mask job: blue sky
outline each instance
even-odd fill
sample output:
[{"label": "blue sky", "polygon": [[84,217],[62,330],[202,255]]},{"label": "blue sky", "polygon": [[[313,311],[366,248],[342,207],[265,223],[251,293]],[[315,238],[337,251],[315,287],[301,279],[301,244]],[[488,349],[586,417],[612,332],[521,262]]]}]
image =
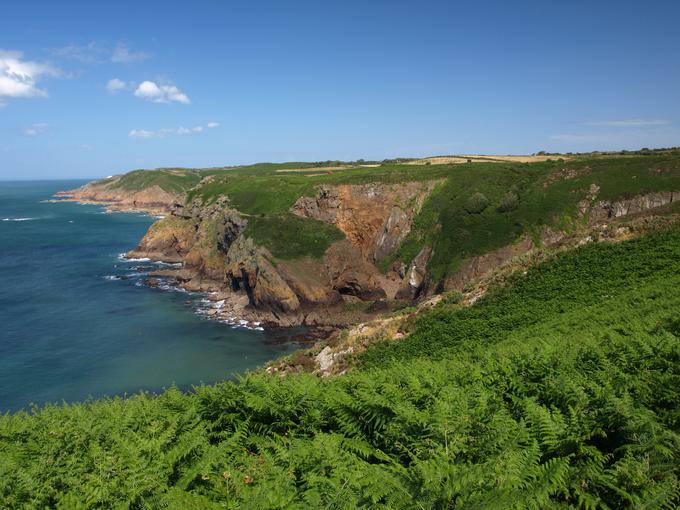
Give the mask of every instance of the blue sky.
[{"label": "blue sky", "polygon": [[268,161],[346,159],[469,153],[531,153],[539,150],[579,151],[680,145],[680,1],[597,1],[584,2],[443,1],[233,2],[15,2],[4,6],[0,36],[0,179],[94,177],[140,168],[167,166],[214,166]]}]

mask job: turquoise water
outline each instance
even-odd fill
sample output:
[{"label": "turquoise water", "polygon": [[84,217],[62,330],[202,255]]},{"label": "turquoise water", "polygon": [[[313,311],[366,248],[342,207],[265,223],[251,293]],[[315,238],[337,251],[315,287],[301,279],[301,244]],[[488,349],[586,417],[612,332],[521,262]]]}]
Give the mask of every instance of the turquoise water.
[{"label": "turquoise water", "polygon": [[215,382],[256,367],[299,346],[272,332],[247,330],[205,320],[197,315],[194,307],[202,296],[139,286],[145,272],[155,268],[146,263],[121,261],[117,255],[135,247],[154,219],[138,214],[104,214],[102,207],[65,203],[44,203],[54,192],[79,186],[82,182],[0,182],[0,391],[0,412],[29,408],[30,403],[73,401],[106,395],[118,395],[146,390],[156,391],[174,384],[184,388],[203,382]]}]

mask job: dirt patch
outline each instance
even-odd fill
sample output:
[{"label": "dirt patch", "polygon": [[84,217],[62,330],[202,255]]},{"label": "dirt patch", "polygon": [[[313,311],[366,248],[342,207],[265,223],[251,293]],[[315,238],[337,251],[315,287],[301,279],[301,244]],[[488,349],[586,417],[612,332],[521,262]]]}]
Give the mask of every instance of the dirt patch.
[{"label": "dirt patch", "polygon": [[315,176],[324,175],[329,172],[362,168],[372,168],[379,167],[381,164],[367,164],[363,165],[343,165],[337,166],[315,167],[304,168],[286,169],[280,169],[275,171],[278,173],[295,173],[318,172],[326,172],[324,173],[305,174],[308,176]]},{"label": "dirt patch", "polygon": [[423,158],[411,161],[405,164],[414,165],[439,164],[457,164],[483,162],[516,163],[525,163],[542,162],[559,158],[568,159],[562,156],[532,155],[458,155],[454,156],[443,156]]}]

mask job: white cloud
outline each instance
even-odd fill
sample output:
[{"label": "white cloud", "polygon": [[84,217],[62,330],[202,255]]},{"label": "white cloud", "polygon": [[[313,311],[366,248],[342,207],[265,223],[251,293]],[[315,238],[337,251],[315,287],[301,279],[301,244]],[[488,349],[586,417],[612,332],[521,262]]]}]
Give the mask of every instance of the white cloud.
[{"label": "white cloud", "polygon": [[38,82],[44,77],[48,76],[57,77],[63,74],[60,70],[46,63],[23,60],[23,56],[22,52],[0,50],[0,104],[5,104],[4,98],[20,98],[47,97],[47,90],[38,87]]},{"label": "white cloud", "polygon": [[106,86],[106,90],[111,94],[115,94],[121,91],[134,88],[134,84],[125,82],[117,78],[113,78],[107,82]]},{"label": "white cloud", "polygon": [[139,62],[149,59],[151,55],[145,52],[139,51],[132,51],[125,43],[118,43],[114,49],[111,58],[111,62],[125,64]]},{"label": "white cloud", "polygon": [[44,133],[48,130],[49,126],[47,123],[35,123],[28,127],[23,130],[23,135],[31,137],[37,136]]},{"label": "white cloud", "polygon": [[206,126],[207,128],[211,128],[210,129],[219,127],[221,125],[217,122],[209,122]]},{"label": "white cloud", "polygon": [[144,130],[138,130],[134,129],[129,132],[129,137],[138,138],[150,138],[156,136],[156,133],[152,131]]},{"label": "white cloud", "polygon": [[176,102],[184,104],[188,104],[191,102],[188,96],[182,92],[174,85],[160,85],[152,81],[147,80],[140,83],[134,91],[134,95],[149,101],[159,103],[167,103]]},{"label": "white cloud", "polygon": [[668,125],[672,122],[665,119],[622,119],[620,120],[610,120],[590,122],[584,124],[588,126],[609,127],[642,127]]},{"label": "white cloud", "polygon": [[162,128],[155,131],[140,129],[132,129],[127,135],[132,138],[164,138],[168,136],[175,135],[184,136],[182,135],[198,134],[203,133],[206,128],[215,128],[218,123],[212,122],[205,126],[200,125],[191,128],[187,128],[183,126],[176,128]]}]

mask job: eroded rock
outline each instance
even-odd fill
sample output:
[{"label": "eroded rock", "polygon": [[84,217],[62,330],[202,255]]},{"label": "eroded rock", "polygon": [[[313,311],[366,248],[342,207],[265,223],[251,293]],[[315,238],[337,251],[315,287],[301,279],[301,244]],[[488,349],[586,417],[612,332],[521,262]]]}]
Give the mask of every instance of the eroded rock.
[{"label": "eroded rock", "polygon": [[426,246],[422,248],[418,254],[410,264],[403,280],[402,285],[396,295],[397,299],[408,299],[412,300],[417,298],[423,290],[425,279],[427,272],[427,264],[432,254],[432,249]]}]

